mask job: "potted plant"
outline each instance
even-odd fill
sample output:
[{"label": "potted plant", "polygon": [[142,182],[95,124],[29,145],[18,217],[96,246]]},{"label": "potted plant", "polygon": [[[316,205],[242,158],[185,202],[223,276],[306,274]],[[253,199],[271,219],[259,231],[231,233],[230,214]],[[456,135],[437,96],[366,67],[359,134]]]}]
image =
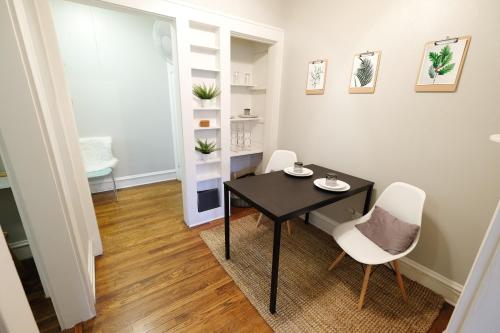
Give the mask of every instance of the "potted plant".
[{"label": "potted plant", "polygon": [[210,86],[208,86],[203,83],[204,84],[197,85],[193,85],[193,95],[200,99],[202,107],[206,108],[215,106],[215,98],[220,94],[220,90],[213,84]]},{"label": "potted plant", "polygon": [[206,138],[203,142],[201,139],[197,139],[197,144],[194,149],[200,153],[203,160],[205,160],[205,161],[209,159],[211,154],[216,151],[220,149],[216,147],[216,144],[212,142],[208,142]]}]

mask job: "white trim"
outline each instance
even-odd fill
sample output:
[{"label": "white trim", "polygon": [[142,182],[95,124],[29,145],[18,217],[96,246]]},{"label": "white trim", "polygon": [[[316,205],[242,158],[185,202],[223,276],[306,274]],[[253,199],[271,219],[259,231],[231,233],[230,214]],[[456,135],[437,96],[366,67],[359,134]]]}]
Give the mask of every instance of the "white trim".
[{"label": "white trim", "polygon": [[91,240],[89,240],[88,253],[88,262],[87,273],[89,274],[92,291],[94,296],[94,301],[96,298],[95,277],[95,259],[93,249],[93,245]]},{"label": "white trim", "polygon": [[[149,184],[176,179],[177,173],[175,169],[166,170],[134,175],[119,177],[115,178],[117,189],[119,189],[137,186]],[[113,191],[113,183],[111,177],[102,177],[96,180],[89,181],[90,188],[92,193],[96,193],[109,191]]]},{"label": "white trim", "polygon": [[[430,289],[436,293],[443,296],[448,303],[455,305],[463,289],[462,285],[452,280],[447,278],[436,272],[406,257],[399,259],[402,274],[403,273],[407,277]],[[310,223],[331,236],[333,228],[340,223],[323,214],[316,212],[311,212],[310,217]]]}]

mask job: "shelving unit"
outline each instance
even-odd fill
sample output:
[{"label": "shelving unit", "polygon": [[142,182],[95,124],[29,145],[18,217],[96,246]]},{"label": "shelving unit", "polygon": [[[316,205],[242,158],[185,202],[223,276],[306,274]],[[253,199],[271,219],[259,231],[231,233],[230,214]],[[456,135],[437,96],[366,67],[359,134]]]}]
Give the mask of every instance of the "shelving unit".
[{"label": "shelving unit", "polygon": [[[214,26],[194,22],[190,22],[190,38],[191,66],[192,84],[204,84],[208,86],[214,85],[220,88],[221,86],[220,71],[221,65],[219,41],[219,29]],[[216,143],[217,147],[221,147],[221,97],[217,97],[216,106],[212,107],[202,107],[199,100],[193,97],[193,122],[194,138]],[[215,153],[217,157],[206,160],[201,160],[198,152],[194,152],[197,156],[195,164],[196,166],[196,187],[198,194],[202,191],[213,189],[217,189],[220,197],[219,202],[222,203],[222,161],[220,152]],[[221,203],[218,207],[214,207],[207,211],[198,211],[199,216],[216,216],[221,214]],[[200,120],[210,120],[210,127],[199,127]]]},{"label": "shelving unit", "polygon": [[[276,149],[278,116],[279,104],[282,58],[283,32],[278,29],[264,27],[257,29],[252,25],[242,24],[226,24],[216,20],[196,21],[192,18],[178,24],[179,31],[177,41],[179,49],[187,52],[179,56],[179,63],[183,134],[184,169],[183,190],[184,207],[186,223],[190,226],[194,226],[223,217],[224,211],[223,182],[231,179],[232,171],[243,171],[263,165],[272,150]],[[192,95],[192,88],[194,84],[216,85],[221,91],[214,104],[209,107],[202,105],[199,100]],[[215,143],[219,149],[207,161],[194,148],[197,139]],[[251,138],[251,143],[238,149],[231,149],[232,130],[243,129]],[[250,108],[257,118],[240,118],[244,108]],[[235,70],[240,73],[239,81],[232,81]],[[209,127],[200,127],[200,121],[209,121]],[[206,202],[213,205],[200,212],[200,207],[206,207]]]},{"label": "shelving unit", "polygon": [[[262,43],[233,36],[231,40],[231,123],[231,161],[230,170],[237,173],[241,170],[259,166],[263,162],[264,144],[266,139],[265,120],[268,112],[266,95],[266,90],[268,70],[268,52],[269,44]],[[253,118],[239,118],[245,108],[250,108],[251,112],[259,117]]]}]

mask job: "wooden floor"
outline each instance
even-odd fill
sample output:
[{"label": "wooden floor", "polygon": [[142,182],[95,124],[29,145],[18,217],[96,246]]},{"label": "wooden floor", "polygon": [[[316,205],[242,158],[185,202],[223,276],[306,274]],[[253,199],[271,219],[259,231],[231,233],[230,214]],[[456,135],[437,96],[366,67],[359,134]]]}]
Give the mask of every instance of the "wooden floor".
[{"label": "wooden floor", "polygon": [[[196,332],[200,331],[271,332],[270,328],[216,260],[199,236],[199,232],[223,222],[218,221],[193,229],[188,229],[182,220],[181,186],[179,182],[166,182],[123,190],[119,190],[119,201],[114,203],[112,194],[104,193],[93,196],[105,254],[96,259],[97,317],[83,324],[84,332]],[[430,332],[443,332],[453,308],[446,305]],[[251,209],[233,210],[233,217],[236,218],[256,212]]]},{"label": "wooden floor", "polygon": [[27,297],[40,333],[55,333],[60,332],[60,328],[53,305],[50,298],[46,298],[43,289],[33,258],[22,260],[19,269],[21,270],[20,275],[23,287]]}]

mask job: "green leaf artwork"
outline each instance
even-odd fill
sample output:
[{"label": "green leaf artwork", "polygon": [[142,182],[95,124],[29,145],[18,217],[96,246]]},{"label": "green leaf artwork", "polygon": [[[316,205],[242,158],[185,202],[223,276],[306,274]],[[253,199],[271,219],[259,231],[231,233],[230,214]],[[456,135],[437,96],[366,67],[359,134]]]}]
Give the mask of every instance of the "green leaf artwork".
[{"label": "green leaf artwork", "polygon": [[[363,87],[370,83],[372,81],[373,77],[373,65],[370,59],[368,58],[363,58],[360,56],[359,58],[361,62],[360,65],[357,70],[355,75],[358,80],[360,85]],[[355,79],[355,84],[357,87],[357,83]]]},{"label": "green leaf artwork", "polygon": [[453,53],[448,45],[447,45],[441,49],[439,53],[435,52],[429,52],[428,57],[432,63],[428,70],[428,74],[431,79],[433,79],[433,84],[436,79],[439,75],[444,75],[448,73],[454,69],[455,63],[451,62],[453,57]]}]

